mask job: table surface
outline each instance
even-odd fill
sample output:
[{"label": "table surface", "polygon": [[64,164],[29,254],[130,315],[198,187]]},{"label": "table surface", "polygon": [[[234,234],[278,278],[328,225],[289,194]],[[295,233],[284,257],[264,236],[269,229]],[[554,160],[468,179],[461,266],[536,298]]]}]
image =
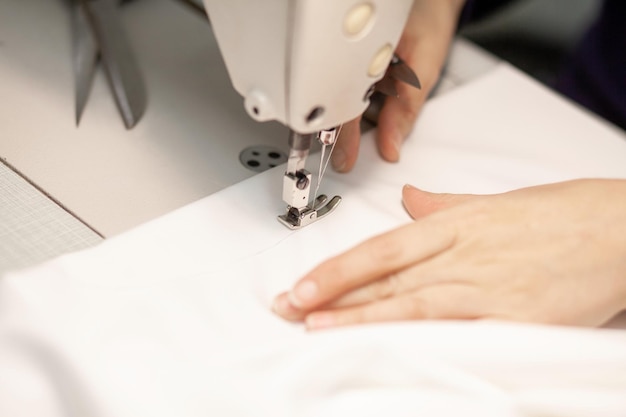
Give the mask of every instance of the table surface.
[{"label": "table surface", "polygon": [[[64,1],[30,2],[10,0],[0,3],[0,90],[4,92],[0,105],[0,189],[0,272],[32,265],[62,254],[94,245],[106,237],[113,236],[255,175],[239,162],[239,153],[249,146],[264,145],[287,151],[287,130],[277,123],[255,123],[244,112],[241,99],[232,88],[210,29],[204,21],[173,0],[132,3],[124,7],[123,17],[147,85],[149,100],[148,110],[138,126],[129,132],[124,129],[103,75],[98,72],[80,127],[75,127],[73,79],[71,60],[70,14]],[[488,72],[497,65],[499,60],[460,38],[453,47],[446,70],[436,94],[443,94]],[[38,26],[37,32],[23,29]]]}]

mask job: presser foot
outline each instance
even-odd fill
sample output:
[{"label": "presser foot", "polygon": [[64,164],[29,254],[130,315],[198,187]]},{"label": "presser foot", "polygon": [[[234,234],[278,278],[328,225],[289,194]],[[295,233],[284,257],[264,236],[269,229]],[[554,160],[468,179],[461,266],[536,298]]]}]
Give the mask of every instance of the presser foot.
[{"label": "presser foot", "polygon": [[287,227],[292,230],[299,229],[313,223],[329,214],[338,206],[341,201],[341,196],[335,196],[327,203],[328,197],[324,195],[320,195],[316,199],[312,207],[306,206],[303,208],[299,208],[288,206],[285,214],[278,216],[278,220]]}]

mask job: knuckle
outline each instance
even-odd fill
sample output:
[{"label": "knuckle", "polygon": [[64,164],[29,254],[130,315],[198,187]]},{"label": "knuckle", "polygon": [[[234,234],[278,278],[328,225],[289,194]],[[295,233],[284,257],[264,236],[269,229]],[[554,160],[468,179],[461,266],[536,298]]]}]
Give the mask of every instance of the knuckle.
[{"label": "knuckle", "polygon": [[366,296],[369,301],[381,300],[389,297],[394,294],[394,287],[395,283],[392,281],[393,277],[389,277],[376,281],[367,286],[366,289],[367,289]]},{"label": "knuckle", "polygon": [[403,118],[412,124],[418,117],[421,110],[422,101],[413,101],[406,104],[402,109]]},{"label": "knuckle", "polygon": [[325,263],[323,270],[316,271],[315,278],[316,281],[321,290],[329,290],[332,288],[339,290],[349,287],[351,282],[351,278],[349,265],[346,265],[341,258],[333,258]]},{"label": "knuckle", "polygon": [[404,276],[402,272],[397,272],[388,276],[386,280],[387,284],[388,291],[390,295],[397,294],[401,289],[404,282]]},{"label": "knuckle", "polygon": [[404,244],[397,239],[393,239],[386,235],[382,235],[374,238],[368,242],[368,254],[374,262],[381,262],[385,264],[396,264],[402,257],[404,253]]},{"label": "knuckle", "polygon": [[398,293],[401,287],[402,281],[401,277],[399,273],[395,273],[386,277],[371,284],[368,289],[369,291],[369,296],[370,300],[379,300],[389,298]]},{"label": "knuckle", "polygon": [[326,261],[323,266],[315,271],[314,277],[319,287],[321,292],[328,296],[332,296],[344,293],[357,287],[362,285],[363,279],[357,266],[360,259],[355,259],[350,256],[340,255]]},{"label": "knuckle", "polygon": [[432,310],[426,301],[420,296],[416,294],[413,294],[405,298],[405,301],[403,307],[406,318],[411,320],[424,319],[434,318]]},{"label": "knuckle", "polygon": [[336,316],[336,321],[338,325],[342,326],[365,323],[369,321],[369,315],[367,309],[361,308],[357,308],[345,312]]}]

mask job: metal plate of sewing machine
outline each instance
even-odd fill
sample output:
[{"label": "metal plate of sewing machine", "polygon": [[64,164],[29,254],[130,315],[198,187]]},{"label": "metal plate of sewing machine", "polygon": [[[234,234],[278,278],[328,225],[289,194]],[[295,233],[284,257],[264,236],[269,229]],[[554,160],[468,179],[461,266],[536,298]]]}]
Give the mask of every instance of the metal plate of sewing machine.
[{"label": "metal plate of sewing machine", "polygon": [[243,166],[255,172],[261,172],[275,167],[286,162],[287,160],[287,155],[279,149],[264,145],[253,145],[242,150],[239,156],[239,159]]}]

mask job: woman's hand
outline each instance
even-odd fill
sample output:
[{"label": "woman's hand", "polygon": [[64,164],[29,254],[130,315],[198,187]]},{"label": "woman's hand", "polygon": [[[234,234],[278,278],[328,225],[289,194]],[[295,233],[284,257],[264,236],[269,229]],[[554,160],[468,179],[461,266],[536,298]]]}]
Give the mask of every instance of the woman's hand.
[{"label": "woman's hand", "polygon": [[[401,145],[412,129],[425,100],[437,82],[446,59],[452,38],[455,32],[459,15],[466,0],[416,0],[396,50],[397,55],[401,57],[418,75],[422,85],[421,91],[402,82],[397,83],[398,98],[388,97],[379,115],[377,135],[378,147],[382,158],[393,163],[399,160]],[[332,155],[332,165],[337,172],[349,172],[357,160],[360,137],[359,118],[344,125]]]},{"label": "woman's hand", "polygon": [[579,180],[528,188],[491,196],[431,194],[408,186],[403,189],[404,204],[415,222],[369,240],[321,264],[300,280],[292,291],[277,296],[274,306],[276,313],[289,320],[304,320],[309,329],[314,329],[371,322],[423,319],[467,319],[490,318],[569,325],[598,326],[626,308],[626,180]]}]

